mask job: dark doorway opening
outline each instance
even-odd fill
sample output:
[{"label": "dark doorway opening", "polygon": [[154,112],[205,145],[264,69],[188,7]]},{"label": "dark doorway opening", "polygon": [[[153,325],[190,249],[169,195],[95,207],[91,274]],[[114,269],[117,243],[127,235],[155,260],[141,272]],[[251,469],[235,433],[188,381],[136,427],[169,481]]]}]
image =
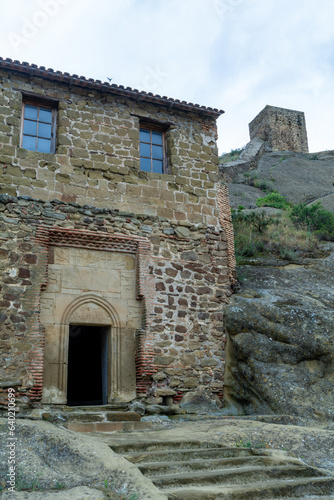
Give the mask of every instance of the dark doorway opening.
[{"label": "dark doorway opening", "polygon": [[91,326],[81,325],[70,325],[69,332],[68,378],[67,387],[67,404],[71,406],[98,405],[102,405],[107,404],[107,366],[108,362],[107,351],[108,327]]}]

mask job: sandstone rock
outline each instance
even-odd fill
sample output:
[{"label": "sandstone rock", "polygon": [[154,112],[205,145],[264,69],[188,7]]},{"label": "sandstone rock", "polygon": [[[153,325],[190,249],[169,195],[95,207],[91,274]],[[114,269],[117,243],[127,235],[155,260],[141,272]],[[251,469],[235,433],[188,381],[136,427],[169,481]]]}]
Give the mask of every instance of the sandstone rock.
[{"label": "sandstone rock", "polygon": [[240,206],[244,207],[245,209],[256,208],[255,202],[258,198],[263,196],[265,194],[260,189],[255,187],[240,183],[230,183],[229,186],[229,197],[231,208],[237,209]]},{"label": "sandstone rock", "polygon": [[216,411],[220,408],[211,394],[203,390],[196,391],[191,391],[185,394],[182,399],[180,404],[180,408],[188,413],[201,414],[205,414],[211,411]]},{"label": "sandstone rock", "polygon": [[254,265],[241,267],[238,272],[243,278],[243,285],[239,293],[234,295],[226,311],[226,323],[228,334],[225,385],[227,403],[235,409],[247,414],[260,413],[271,413],[297,415],[303,417],[334,419],[333,379],[334,373],[334,335],[333,330],[334,312],[333,308],[334,300],[334,244],[327,244],[331,254],[323,259],[306,259],[298,265],[287,265],[275,263],[275,267],[262,266],[259,257]]},{"label": "sandstone rock", "polygon": [[[20,500],[105,500],[106,498],[104,494],[99,490],[88,487],[77,487],[66,490],[63,490],[51,492],[47,491],[40,492],[36,491],[30,493],[24,492],[15,492],[15,499]],[[10,500],[13,496],[13,493],[6,491],[2,493],[2,498]]]},{"label": "sandstone rock", "polygon": [[159,397],[172,396],[173,396],[177,393],[173,390],[169,389],[158,389],[156,392],[157,396]]},{"label": "sandstone rock", "polygon": [[[15,456],[17,467],[17,480],[22,485],[31,485],[30,490],[34,488],[33,493],[23,492],[2,492],[1,498],[10,499],[14,498],[32,500],[101,500],[105,498],[131,497],[135,492],[138,497],[153,500],[166,500],[166,496],[159,491],[150,480],[141,475],[137,467],[112,451],[108,445],[93,437],[60,428],[50,423],[17,418],[15,424]],[[0,419],[0,484],[6,483],[8,470],[7,456],[8,432],[7,419]],[[58,493],[54,488],[60,488]]]}]

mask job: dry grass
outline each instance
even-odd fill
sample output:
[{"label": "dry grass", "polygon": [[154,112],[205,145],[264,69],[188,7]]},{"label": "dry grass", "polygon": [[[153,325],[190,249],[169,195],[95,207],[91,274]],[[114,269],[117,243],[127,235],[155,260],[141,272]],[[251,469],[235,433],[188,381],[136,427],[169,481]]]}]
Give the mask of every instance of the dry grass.
[{"label": "dry grass", "polygon": [[272,254],[281,258],[293,261],[301,257],[320,255],[321,251],[318,238],[307,230],[296,228],[287,214],[283,213],[282,215],[275,217],[265,231],[261,233],[252,225],[247,222],[241,220],[234,222],[235,242],[235,248],[237,261],[243,260],[246,257],[250,257],[261,254],[264,255]]}]

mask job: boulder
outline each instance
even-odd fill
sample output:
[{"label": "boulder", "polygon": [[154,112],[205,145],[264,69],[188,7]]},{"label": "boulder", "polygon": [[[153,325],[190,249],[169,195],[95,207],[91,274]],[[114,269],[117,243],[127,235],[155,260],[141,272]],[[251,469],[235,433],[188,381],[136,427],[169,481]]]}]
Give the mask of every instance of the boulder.
[{"label": "boulder", "polygon": [[234,295],[226,309],[226,324],[228,335],[226,355],[225,394],[227,404],[234,412],[249,414],[286,414],[312,418],[334,419],[334,398],[333,391],[334,369],[334,244],[327,244],[328,256],[321,259],[305,259],[299,263],[289,264],[275,260],[263,262],[258,258],[249,265],[240,266],[238,274],[242,281],[242,285],[238,293]]},{"label": "boulder", "polygon": [[206,413],[219,410],[220,406],[214,399],[214,396],[206,391],[202,390],[192,391],[186,393],[183,397],[180,404],[180,408],[188,413],[199,414],[206,414]]}]

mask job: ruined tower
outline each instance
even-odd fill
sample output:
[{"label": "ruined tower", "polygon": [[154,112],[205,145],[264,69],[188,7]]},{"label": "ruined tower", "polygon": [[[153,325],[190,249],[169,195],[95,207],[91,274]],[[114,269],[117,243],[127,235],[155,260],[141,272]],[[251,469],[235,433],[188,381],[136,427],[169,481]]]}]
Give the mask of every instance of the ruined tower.
[{"label": "ruined tower", "polygon": [[305,118],[304,112],[277,107],[267,105],[249,124],[250,137],[251,141],[254,137],[259,137],[267,142],[270,148],[274,151],[291,151],[303,153],[308,153],[308,145]]}]

